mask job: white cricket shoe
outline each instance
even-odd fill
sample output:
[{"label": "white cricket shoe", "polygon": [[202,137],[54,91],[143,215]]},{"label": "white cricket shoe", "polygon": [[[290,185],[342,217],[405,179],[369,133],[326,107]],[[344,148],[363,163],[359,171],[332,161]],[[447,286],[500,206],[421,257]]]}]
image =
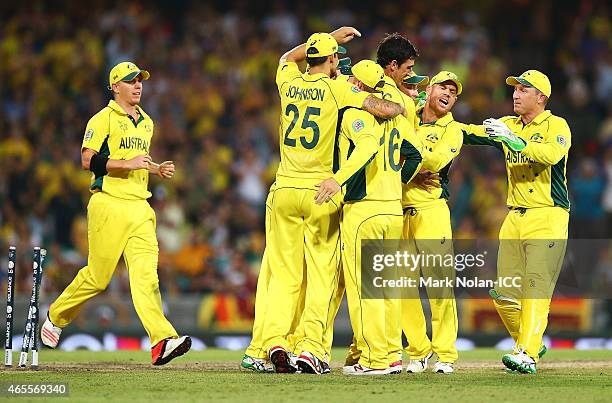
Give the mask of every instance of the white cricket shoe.
[{"label": "white cricket shoe", "polygon": [[449,374],[454,372],[453,364],[445,362],[437,361],[434,365],[432,372],[436,373]]},{"label": "white cricket shoe", "polygon": [[244,370],[248,370],[260,373],[274,372],[274,369],[271,363],[268,362],[264,359],[256,358],[245,354],[240,364],[240,368]]},{"label": "white cricket shoe", "polygon": [[401,359],[390,364],[388,368],[385,370],[387,371],[386,374],[401,374],[403,370],[402,362]]},{"label": "white cricket shoe", "polygon": [[359,364],[356,364],[352,366],[347,366],[343,367],[343,374],[346,375],[359,376],[366,375],[364,376],[377,375],[386,375],[388,370],[389,369],[374,369],[363,366]]},{"label": "white cricket shoe", "polygon": [[162,340],[152,347],[151,351],[152,359],[152,365],[164,365],[174,359],[184,354],[190,350],[192,342],[190,336],[182,336],[177,338],[169,338]]},{"label": "white cricket shoe", "polygon": [[323,360],[318,359],[315,355],[307,351],[303,351],[297,359],[296,364],[299,369],[300,373],[315,374],[324,374],[330,372],[328,364]]},{"label": "white cricket shoe", "polygon": [[510,354],[506,354],[502,357],[502,361],[505,366],[511,371],[515,371],[526,374],[536,374],[537,370],[535,360],[533,359],[523,351],[516,351]]},{"label": "white cricket shoe", "polygon": [[41,328],[41,332],[40,332],[42,343],[46,346],[50,348],[56,348],[59,342],[60,337],[62,329],[52,324],[47,314],[47,317]]},{"label": "white cricket shoe", "polygon": [[290,362],[294,367],[298,368],[297,363],[299,356],[289,351],[287,353]]},{"label": "white cricket shoe", "polygon": [[421,373],[425,371],[428,367],[428,363],[429,359],[433,356],[433,352],[430,352],[429,354],[424,357],[420,359],[414,360],[411,359],[406,367],[406,372],[409,373]]}]

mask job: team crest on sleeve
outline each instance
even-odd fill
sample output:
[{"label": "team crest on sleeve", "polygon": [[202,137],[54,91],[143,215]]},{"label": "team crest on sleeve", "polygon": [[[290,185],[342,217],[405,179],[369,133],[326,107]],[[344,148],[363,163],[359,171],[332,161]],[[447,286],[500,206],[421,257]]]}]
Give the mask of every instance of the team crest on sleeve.
[{"label": "team crest on sleeve", "polygon": [[352,123],[352,127],[355,132],[358,132],[362,130],[365,126],[364,121],[361,119],[357,119]]},{"label": "team crest on sleeve", "polygon": [[86,132],[84,137],[85,141],[90,141],[92,139],[94,132],[95,131],[91,128]]},{"label": "team crest on sleeve", "polygon": [[358,93],[362,91],[356,86],[352,86],[351,90],[355,93]]},{"label": "team crest on sleeve", "polygon": [[557,141],[561,146],[566,147],[567,143],[566,142],[566,138],[564,136],[560,135],[558,135],[556,139]]}]

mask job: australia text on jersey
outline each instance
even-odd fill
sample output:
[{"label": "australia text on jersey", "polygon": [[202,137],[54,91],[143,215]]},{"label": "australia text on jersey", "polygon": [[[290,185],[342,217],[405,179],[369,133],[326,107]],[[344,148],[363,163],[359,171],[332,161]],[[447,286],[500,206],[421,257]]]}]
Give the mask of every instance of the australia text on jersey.
[{"label": "australia text on jersey", "polygon": [[149,149],[149,145],[147,141],[141,138],[137,137],[121,137],[119,149],[135,149],[144,151],[148,153]]}]

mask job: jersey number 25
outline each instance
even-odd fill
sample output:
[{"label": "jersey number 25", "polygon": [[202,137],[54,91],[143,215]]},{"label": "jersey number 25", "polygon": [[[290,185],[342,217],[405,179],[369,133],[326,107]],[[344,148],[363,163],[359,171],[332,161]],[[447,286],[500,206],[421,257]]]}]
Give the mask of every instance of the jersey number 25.
[{"label": "jersey number 25", "polygon": [[[301,129],[312,129],[313,134],[311,139],[309,140],[304,136],[300,136],[300,142],[305,149],[313,149],[318,143],[320,132],[319,128],[316,122],[309,120],[311,116],[320,116],[320,108],[312,107],[307,107],[301,123]],[[290,137],[290,133],[294,128],[299,118],[299,112],[298,107],[294,104],[288,104],[285,111],[285,115],[288,116],[293,115],[292,120],[287,129],[284,136],[284,144],[291,147],[296,147],[296,139]]]}]

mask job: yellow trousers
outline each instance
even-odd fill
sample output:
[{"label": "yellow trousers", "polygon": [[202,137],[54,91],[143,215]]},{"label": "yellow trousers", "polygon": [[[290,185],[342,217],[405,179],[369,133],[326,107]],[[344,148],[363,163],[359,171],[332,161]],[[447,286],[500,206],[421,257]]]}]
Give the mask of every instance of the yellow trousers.
[{"label": "yellow trousers", "polygon": [[[428,291],[432,320],[432,336],[431,341],[427,335],[426,322],[421,300],[417,295],[402,299],[402,326],[409,345],[407,351],[410,358],[414,360],[423,358],[433,351],[437,354],[440,361],[453,363],[459,358],[455,345],[458,329],[457,307],[452,289]],[[440,199],[425,207],[407,209],[404,216],[403,239],[407,240],[407,244],[413,253],[423,252],[427,255],[442,254],[440,255],[453,254],[451,221],[449,209],[445,200]],[[454,270],[422,266],[420,270],[416,270],[411,274],[418,280],[421,271],[424,276],[436,279],[448,276],[454,277]]]},{"label": "yellow trousers", "polygon": [[179,337],[176,331],[163,314],[157,273],[158,253],[158,245],[155,232],[156,222],[155,213],[146,200],[126,200],[113,197],[101,192],[92,195],[87,208],[88,220],[88,238],[89,246],[88,265],[82,268],[75,278],[49,308],[49,317],[52,323],[63,328],[73,321],[85,302],[106,289],[116,268],[119,258],[123,255],[128,271],[132,297],[135,309],[149,337],[152,347],[165,338]]},{"label": "yellow trousers", "polygon": [[[262,264],[258,279],[255,303],[255,317],[253,325],[251,342],[244,353],[254,358],[264,359],[268,358],[267,351],[264,347],[264,337],[263,332],[264,320],[268,302],[268,288],[270,277],[270,269],[265,252],[262,259]],[[301,290],[298,299],[298,304],[290,327],[289,332],[286,336],[288,343],[287,350],[299,355],[302,351],[296,352],[296,343],[304,338],[303,320],[302,322],[305,292],[306,288],[305,283]],[[331,342],[329,348],[325,349],[328,354],[331,347]]]},{"label": "yellow trousers", "polygon": [[[308,181],[295,179],[290,183],[277,181],[275,190],[271,191],[270,212],[270,226],[265,253],[270,272],[267,294],[266,312],[263,325],[263,336],[265,350],[278,345],[288,350],[307,351],[324,360],[326,353],[323,340],[326,329],[330,302],[337,286],[338,269],[340,262],[339,246],[340,198],[339,194],[327,203],[320,205],[314,203],[318,180]],[[299,340],[290,340],[291,328],[300,303],[300,296],[305,283],[306,287],[301,324],[304,333]]]},{"label": "yellow trousers", "polygon": [[360,364],[369,368],[380,369],[387,368],[391,362],[397,361],[402,351],[401,338],[400,311],[401,307],[399,299],[370,299],[362,298],[361,254],[362,240],[400,239],[402,224],[402,216],[401,205],[399,201],[362,201],[354,203],[346,204],[343,209],[342,234],[342,263],[350,318],[354,336],[355,344],[354,350],[358,351]]},{"label": "yellow trousers", "polygon": [[522,288],[510,287],[496,287],[494,304],[505,326],[516,342],[515,351],[524,350],[529,356],[538,361],[538,353],[547,324],[550,302],[564,259],[568,234],[569,212],[559,207],[542,207],[544,208],[514,209],[509,212],[500,230],[500,245],[497,265],[498,277],[520,278]]}]

